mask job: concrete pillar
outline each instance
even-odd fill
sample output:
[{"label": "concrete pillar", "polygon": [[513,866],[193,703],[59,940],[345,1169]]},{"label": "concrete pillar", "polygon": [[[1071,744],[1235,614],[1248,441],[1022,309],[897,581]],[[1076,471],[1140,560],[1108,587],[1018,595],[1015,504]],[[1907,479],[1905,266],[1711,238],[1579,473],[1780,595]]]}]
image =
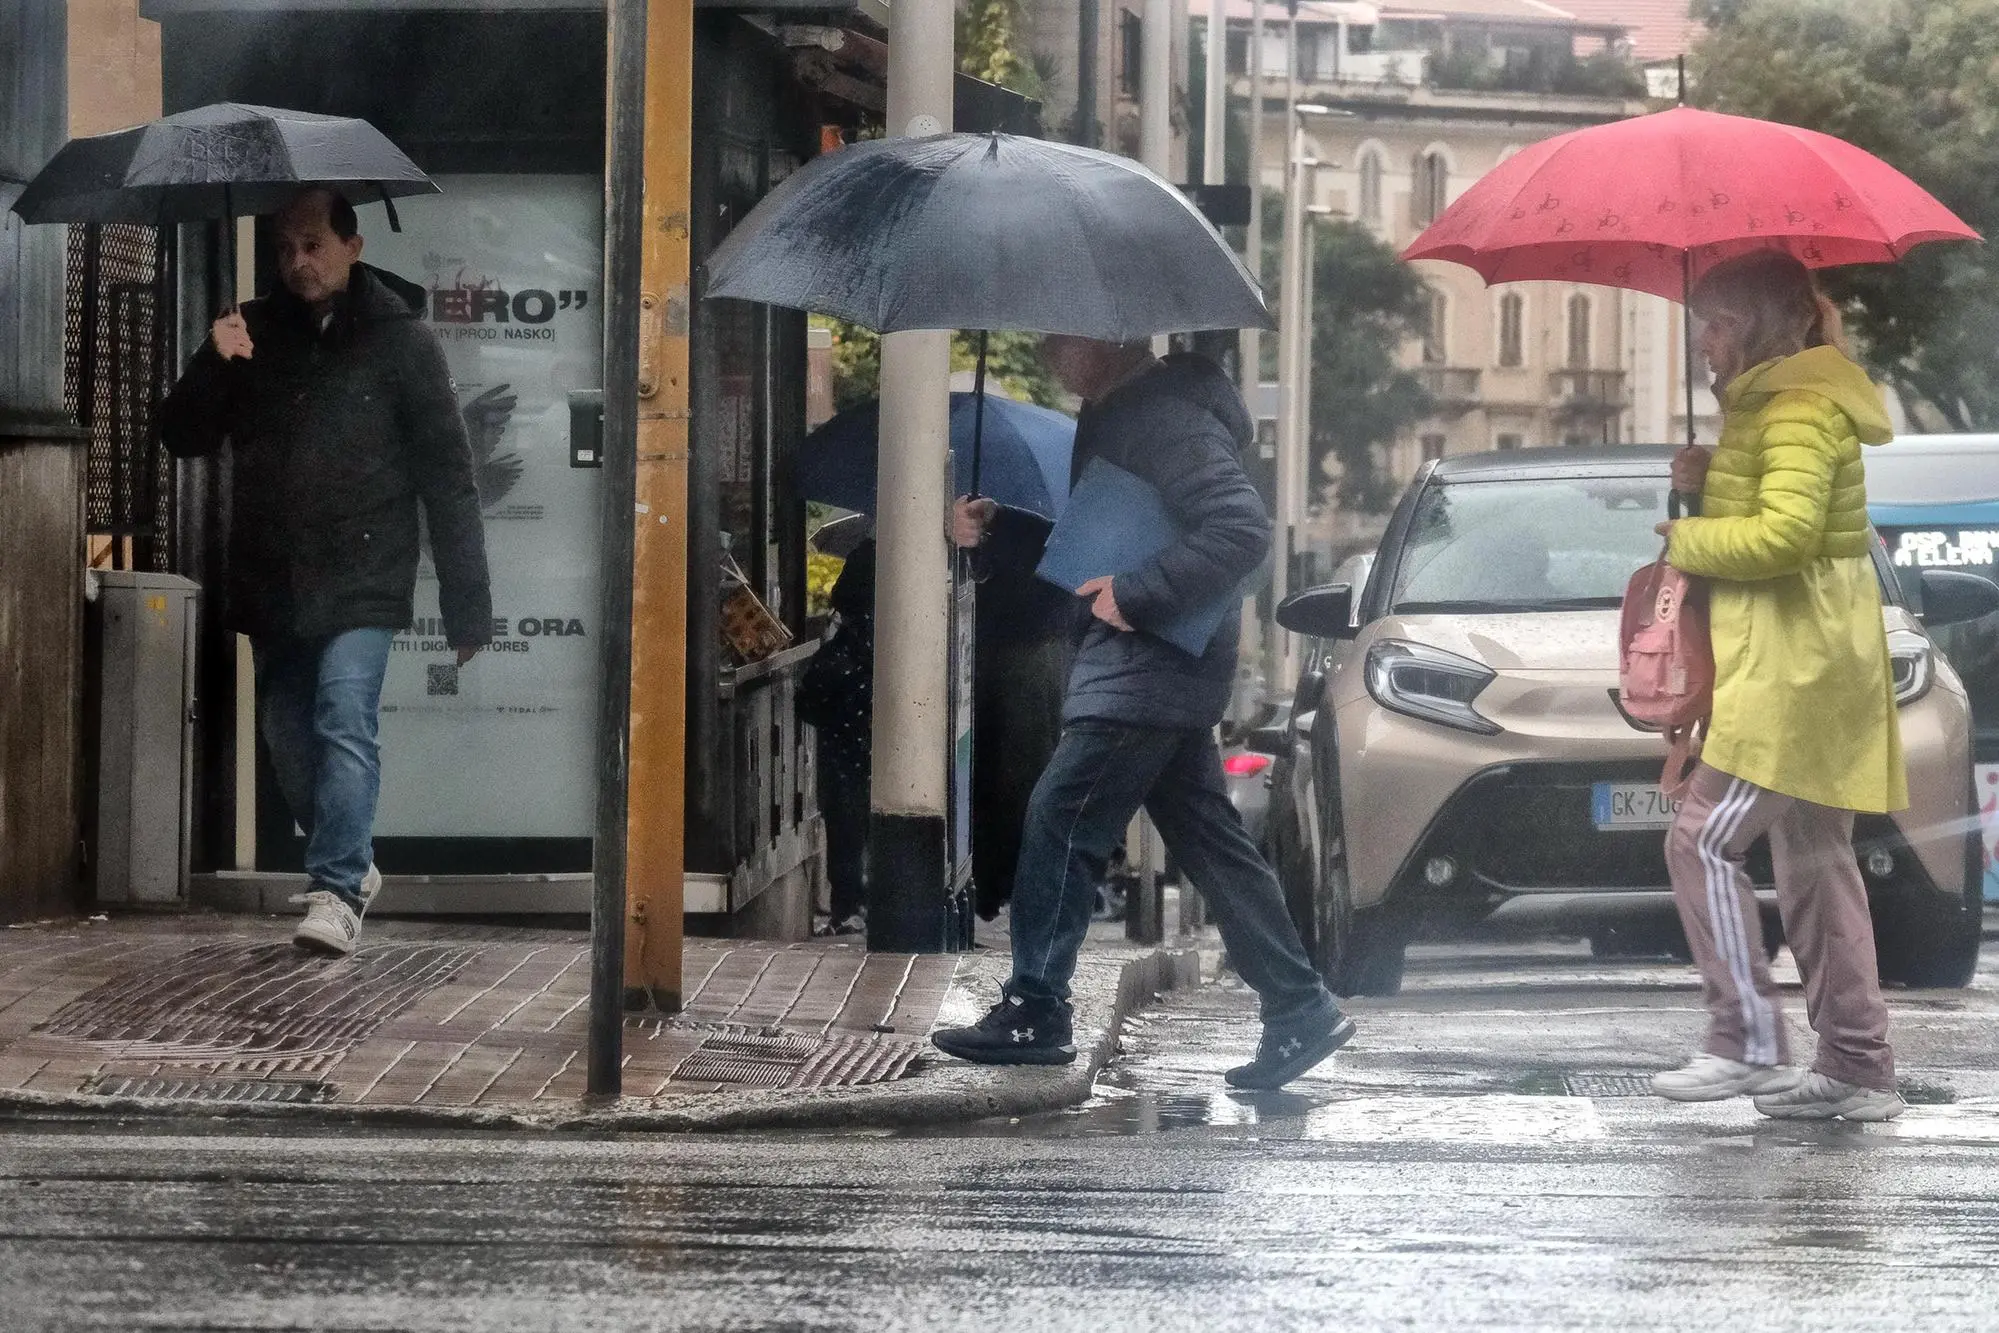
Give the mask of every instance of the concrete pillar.
[{"label": "concrete pillar", "polygon": [[[941,951],[952,945],[949,874],[951,562],[947,531],[951,491],[949,440],[949,333],[924,331],[887,334],[881,347],[876,617],[868,943],[876,951]],[[891,11],[887,122],[890,134],[923,137],[952,129],[954,50],[953,6],[943,4],[897,4]]]}]

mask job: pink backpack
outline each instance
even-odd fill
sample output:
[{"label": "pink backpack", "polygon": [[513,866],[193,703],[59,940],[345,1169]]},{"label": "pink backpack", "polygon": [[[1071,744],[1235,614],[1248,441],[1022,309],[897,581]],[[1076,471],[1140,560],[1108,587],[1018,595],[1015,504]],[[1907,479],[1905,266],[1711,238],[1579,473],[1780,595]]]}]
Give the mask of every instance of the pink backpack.
[{"label": "pink backpack", "polygon": [[1668,564],[1663,553],[1658,561],[1639,570],[1628,583],[1622,604],[1620,630],[1620,707],[1631,721],[1661,729],[1670,747],[1661,786],[1672,799],[1682,798],[1690,784],[1713,703],[1715,671],[1704,586]]}]

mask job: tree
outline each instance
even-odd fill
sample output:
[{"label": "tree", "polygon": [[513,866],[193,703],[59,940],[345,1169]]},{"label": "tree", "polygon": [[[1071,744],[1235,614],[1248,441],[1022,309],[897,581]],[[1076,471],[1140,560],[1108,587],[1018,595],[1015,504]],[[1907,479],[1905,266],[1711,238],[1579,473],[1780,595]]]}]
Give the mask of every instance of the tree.
[{"label": "tree", "polygon": [[[1312,288],[1310,476],[1323,478],[1337,472],[1337,499],[1343,508],[1370,513],[1388,510],[1406,479],[1386,468],[1381,449],[1432,409],[1432,401],[1418,376],[1398,362],[1402,345],[1421,334],[1428,316],[1428,288],[1418,274],[1364,225],[1343,219],[1306,224],[1313,248]],[[1265,284],[1274,297],[1280,284],[1283,199],[1279,192],[1265,191]],[[1261,339],[1266,378],[1275,378],[1277,337]]]},{"label": "tree", "polygon": [[[1863,147],[1898,167],[1982,233],[1999,227],[1999,16],[1999,0],[1704,0],[1698,10],[1711,31],[1695,52],[1693,86],[1701,106],[1815,128]],[[1928,245],[1898,264],[1828,271],[1826,289],[1843,307],[1863,360],[1877,377],[1892,385],[1916,414],[1958,431],[1999,428],[1999,258],[1985,246]]]}]

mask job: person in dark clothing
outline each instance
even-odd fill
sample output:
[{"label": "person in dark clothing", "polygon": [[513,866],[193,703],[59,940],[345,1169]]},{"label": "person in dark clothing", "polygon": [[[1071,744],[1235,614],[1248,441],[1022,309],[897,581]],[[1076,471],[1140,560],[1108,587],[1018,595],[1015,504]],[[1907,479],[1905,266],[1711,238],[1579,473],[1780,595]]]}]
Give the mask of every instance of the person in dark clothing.
[{"label": "person in dark clothing", "polygon": [[[1236,591],[1265,558],[1272,526],[1238,456],[1252,432],[1247,412],[1229,380],[1205,357],[1154,358],[1147,346],[1051,335],[1042,356],[1063,386],[1086,401],[1078,422],[1071,485],[1094,457],[1136,474],[1159,491],[1183,538],[1132,572],[1091,580],[1078,590],[1061,741],[1033,793],[1025,829],[1012,906],[1013,972],[998,1004],[975,1026],[938,1031],[932,1041],[948,1054],[987,1064],[1058,1064],[1075,1059],[1068,989],[1109,853],[1140,806],[1146,808],[1173,857],[1210,906],[1234,966],[1260,996],[1264,1032],[1255,1059],[1225,1075],[1234,1087],[1277,1088],[1314,1066],[1350,1040],[1355,1030],[1312,969],[1279,888],[1228,799],[1214,732],[1225,712],[1235,674],[1239,625],[1227,616],[1206,652],[1197,657],[1145,631]],[[1031,569],[1037,564],[1052,525],[1036,516],[966,497],[954,508],[953,539],[983,560]]]},{"label": "person in dark clothing", "polygon": [[834,631],[808,667],[798,689],[797,710],[801,721],[815,728],[818,763],[818,797],[827,837],[827,870],[831,893],[829,934],[862,934],[866,923],[866,852],[870,815],[872,696],[876,547],[872,538],[861,541],[848,557],[829,595],[837,620]]},{"label": "person in dark clothing", "polygon": [[1060,736],[1063,684],[1063,647],[1072,597],[1023,569],[998,569],[981,581],[977,590],[975,660],[973,683],[972,849],[976,913],[992,921],[1011,896],[1021,849],[1023,825],[1035,784],[1052,757]]},{"label": "person in dark clothing", "polygon": [[380,784],[378,721],[380,695],[393,635],[412,624],[422,517],[427,523],[446,634],[461,668],[493,638],[493,617],[482,524],[469,446],[442,348],[421,320],[422,289],[358,261],[363,247],[352,205],[328,189],[303,190],[275,220],[280,291],[221,317],[162,408],[162,441],[175,456],[207,455],[229,442],[233,493],[225,622],[253,642],[260,727],[288,805],[306,834],[307,912],[294,937],[300,947],[338,955],[351,954],[381,877],[373,865],[372,832]]}]

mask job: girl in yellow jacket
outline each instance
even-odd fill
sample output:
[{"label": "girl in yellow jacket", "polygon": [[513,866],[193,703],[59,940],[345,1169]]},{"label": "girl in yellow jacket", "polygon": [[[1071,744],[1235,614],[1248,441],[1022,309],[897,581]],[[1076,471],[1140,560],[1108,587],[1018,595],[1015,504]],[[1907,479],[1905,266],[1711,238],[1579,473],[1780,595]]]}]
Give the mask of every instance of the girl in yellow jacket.
[{"label": "girl in yellow jacket", "polygon": [[[1676,901],[1702,980],[1711,1023],[1703,1050],[1685,1068],[1656,1076],[1655,1091],[1676,1101],[1707,1101],[1751,1093],[1760,1112],[1786,1118],[1885,1120],[1901,1113],[1867,900],[1851,846],[1855,812],[1892,813],[1908,801],[1880,592],[1871,562],[1861,449],[1892,438],[1879,393],[1840,345],[1837,317],[1796,259],[1765,251],[1721,264],[1695,285],[1691,305],[1725,419],[1715,453],[1687,450],[1675,462],[1675,488],[1702,494],[1701,516],[1665,525],[1672,565],[1708,581],[1716,674],[1714,709],[1702,763],[1666,844]],[[1790,1068],[1785,1025],[1762,945],[1759,913],[1743,858],[1765,834],[1770,840],[1780,912],[1803,979],[1818,1052],[1809,1073]]]}]

